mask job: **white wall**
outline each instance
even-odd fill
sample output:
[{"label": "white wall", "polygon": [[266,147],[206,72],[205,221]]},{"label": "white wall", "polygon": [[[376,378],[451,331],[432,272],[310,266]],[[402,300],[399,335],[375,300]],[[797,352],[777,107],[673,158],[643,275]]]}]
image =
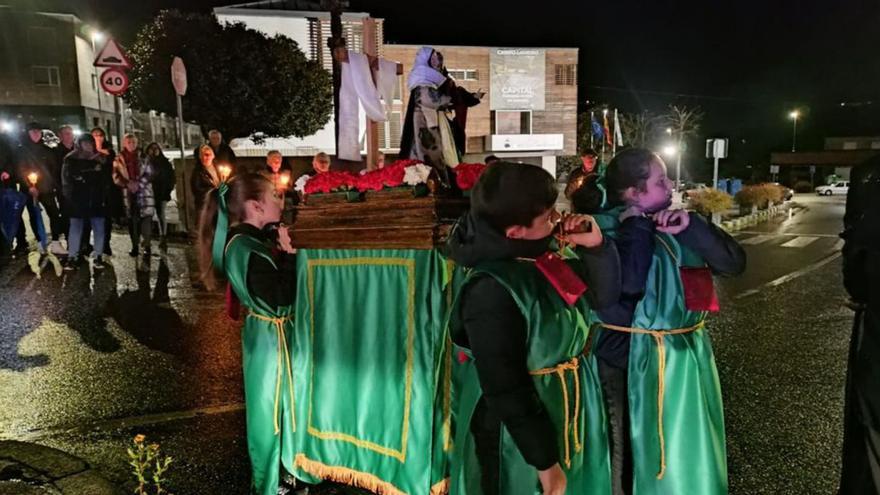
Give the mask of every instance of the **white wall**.
[{"label": "white wall", "polygon": [[[91,42],[74,35],[75,42],[80,93],[82,105],[89,108],[98,109],[98,93],[93,89],[92,82],[92,75],[96,73],[96,68],[92,65],[96,55],[92,49]],[[112,113],[114,110],[114,97],[101,90],[101,110]],[[99,76],[104,69],[98,67],[97,73]],[[95,47],[100,50],[100,45]],[[87,123],[87,127],[92,124]]]}]

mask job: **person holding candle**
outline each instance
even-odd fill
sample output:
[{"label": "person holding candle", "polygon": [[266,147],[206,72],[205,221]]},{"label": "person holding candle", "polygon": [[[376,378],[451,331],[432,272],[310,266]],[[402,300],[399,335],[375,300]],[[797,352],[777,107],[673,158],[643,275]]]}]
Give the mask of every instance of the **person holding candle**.
[{"label": "person holding candle", "polygon": [[[292,381],[294,371],[290,354],[294,327],[293,313],[296,294],[296,255],[287,229],[279,226],[282,209],[279,193],[265,174],[245,173],[233,176],[229,181],[221,180],[219,187],[206,196],[199,227],[199,256],[203,266],[210,267],[204,282],[210,288],[217,288],[219,278],[228,279],[228,291],[247,311],[241,335],[248,449],[252,467],[252,493],[267,495],[289,492],[282,478],[293,472],[296,429],[294,411],[296,397]],[[230,314],[237,313],[238,302],[229,305]]]},{"label": "person holding candle", "polygon": [[[26,208],[28,212],[31,230],[38,242],[39,250],[44,250],[48,241],[45,237],[45,232],[39,234],[36,216],[42,214],[37,205],[41,204],[45,209],[50,222],[53,239],[57,240],[62,230],[60,222],[60,213],[55,203],[54,196],[55,187],[53,177],[50,172],[52,163],[54,159],[50,149],[42,142],[43,136],[42,126],[37,123],[29,123],[17,150],[17,170],[18,180],[22,190],[29,193]],[[22,221],[17,234],[17,253],[22,254],[27,250],[25,228]],[[30,174],[36,174],[36,181],[29,180]]]},{"label": "person holding candle", "polygon": [[190,185],[193,196],[195,209],[197,213],[201,211],[204,204],[205,196],[217,187],[220,182],[220,177],[215,160],[215,154],[213,149],[208,144],[202,144],[197,150],[196,157],[197,155],[196,165],[191,177]]},{"label": "person holding candle", "polygon": [[[271,150],[266,157],[266,164],[265,173],[270,179],[279,191],[282,189],[286,189],[289,184],[292,172],[292,167],[284,159],[281,153],[276,150]],[[286,178],[287,184],[281,184],[285,176]]]},{"label": "person holding candle", "polygon": [[65,270],[73,270],[79,267],[84,224],[88,220],[94,234],[94,268],[99,271],[106,266],[103,260],[105,241],[105,219],[107,215],[108,197],[108,189],[107,185],[110,180],[110,164],[105,161],[97,149],[94,137],[90,134],[83,134],[77,139],[75,150],[65,157],[62,167],[62,188],[65,200],[69,206],[70,226],[68,252],[68,259],[64,266]]}]

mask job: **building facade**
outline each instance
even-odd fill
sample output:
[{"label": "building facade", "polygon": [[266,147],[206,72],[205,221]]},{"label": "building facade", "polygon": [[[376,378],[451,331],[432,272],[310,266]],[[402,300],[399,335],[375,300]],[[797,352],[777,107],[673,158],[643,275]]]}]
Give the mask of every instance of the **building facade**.
[{"label": "building facade", "polygon": [[[473,92],[484,91],[486,95],[480,104],[469,109],[467,115],[465,161],[481,161],[488,155],[540,165],[555,174],[556,156],[576,154],[577,112],[577,74],[578,52],[577,48],[520,48],[432,45],[434,49],[442,53],[445,65],[456,84]],[[417,52],[424,45],[402,45],[386,44],[384,48],[385,58],[402,63],[404,68],[400,83],[405,87],[406,75],[410,71]],[[399,134],[395,129],[402,121],[410,93],[404,89],[401,101],[395,103],[392,121],[386,125],[388,133],[385,143],[389,151],[394,152],[395,145],[399,146]]]},{"label": "building facade", "polygon": [[[38,122],[47,129],[56,130],[63,125],[72,125],[77,132],[87,131],[94,127],[102,127],[111,138],[119,135],[119,114],[123,109],[115,97],[99,88],[100,69],[94,67],[93,62],[104,41],[96,29],[83,22],[76,15],[17,10],[7,6],[0,6],[0,131],[18,133],[30,122]],[[173,149],[178,143],[176,118],[150,111],[146,113],[125,109],[124,132],[133,132],[144,142],[158,141],[164,148]],[[187,143],[201,141],[201,135],[197,126],[186,124]]]}]

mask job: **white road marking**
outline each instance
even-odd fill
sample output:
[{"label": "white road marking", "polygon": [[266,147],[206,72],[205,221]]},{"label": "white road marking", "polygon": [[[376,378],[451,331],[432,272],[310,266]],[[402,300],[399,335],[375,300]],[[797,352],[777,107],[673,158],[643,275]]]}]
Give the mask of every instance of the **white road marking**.
[{"label": "white road marking", "polygon": [[809,245],[819,239],[818,237],[806,236],[799,236],[781,245],[782,247],[795,248],[801,248]]},{"label": "white road marking", "polygon": [[761,292],[766,289],[778,286],[782,284],[811,272],[835,260],[841,256],[841,252],[837,251],[825,258],[803,268],[778,278],[763,285],[755,289],[748,290],[741,293],[734,297],[734,300],[741,299]]}]

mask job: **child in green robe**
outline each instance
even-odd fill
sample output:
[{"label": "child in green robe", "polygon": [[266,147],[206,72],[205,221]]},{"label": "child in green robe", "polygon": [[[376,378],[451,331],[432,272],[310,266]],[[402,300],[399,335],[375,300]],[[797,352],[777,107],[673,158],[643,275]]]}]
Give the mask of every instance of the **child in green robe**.
[{"label": "child in green robe", "polygon": [[295,397],[290,355],[295,295],[295,254],[287,229],[278,227],[282,209],[281,200],[271,180],[260,174],[243,174],[235,176],[210,194],[202,212],[199,233],[200,257],[214,266],[206,280],[209,286],[216,286],[219,276],[228,280],[227,303],[237,307],[237,300],[247,312],[241,335],[242,343],[248,450],[252,464],[253,492],[259,495],[273,495],[287,492],[287,486],[279,489],[281,474],[293,472],[295,421],[294,409]]},{"label": "child in green robe", "polygon": [[[615,248],[585,214],[561,219],[554,207],[557,194],[555,179],[539,167],[517,163],[495,162],[487,168],[472,191],[470,212],[455,225],[446,246],[446,254],[467,272],[467,277],[456,293],[451,316],[450,331],[458,358],[453,371],[454,448],[451,459],[450,493],[456,495],[518,495],[607,494],[610,490],[605,420],[594,359],[583,354],[589,340],[589,324],[593,308],[613,303],[618,298],[620,273]],[[562,240],[574,245],[575,258],[544,265],[558,222],[565,233]],[[587,284],[587,292],[578,292],[566,273]]]},{"label": "child in green robe", "polygon": [[685,494],[718,495],[727,493],[727,466],[721,391],[709,337],[705,327],[707,312],[718,310],[711,275],[737,275],[745,269],[745,253],[733,238],[695,213],[672,208],[672,186],[661,158],[649,150],[633,148],[618,153],[608,166],[604,177],[589,176],[571,197],[575,211],[593,213],[606,235],[615,239],[620,258],[622,278],[620,300],[598,312],[601,322],[593,343],[607,411],[614,494]]}]

